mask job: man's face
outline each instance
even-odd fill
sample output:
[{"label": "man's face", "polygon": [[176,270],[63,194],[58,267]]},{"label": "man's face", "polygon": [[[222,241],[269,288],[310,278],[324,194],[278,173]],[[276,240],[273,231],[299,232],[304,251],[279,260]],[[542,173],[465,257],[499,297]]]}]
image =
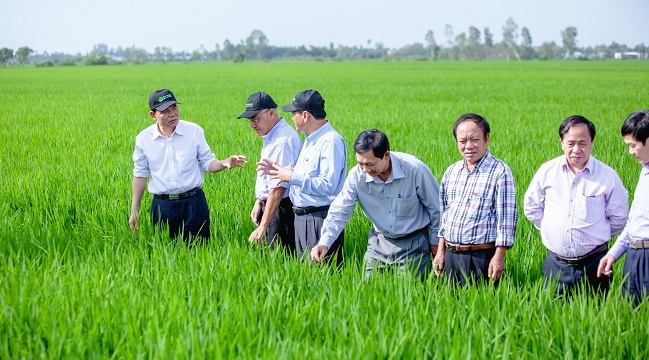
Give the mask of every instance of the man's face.
[{"label": "man's face", "polygon": [[628,134],[624,136],[624,142],[628,145],[629,149],[629,153],[641,164],[645,164],[649,163],[649,146],[641,142],[636,140],[633,134]]},{"label": "man's face", "polygon": [[386,152],[382,158],[377,158],[374,154],[373,150],[370,150],[360,154],[356,153],[356,157],[358,164],[363,171],[371,176],[375,176],[379,178],[384,181],[389,177],[391,170],[390,156],[390,152],[386,150]]},{"label": "man's face", "polygon": [[470,120],[461,122],[456,129],[457,146],[467,165],[474,166],[483,158],[487,151],[487,147],[490,141],[489,134],[483,134],[483,130],[474,122]]},{"label": "man's face", "polygon": [[292,119],[295,125],[296,131],[301,132],[299,131],[303,132],[305,127],[307,112],[297,110],[292,112]]},{"label": "man's face", "polygon": [[159,127],[165,130],[173,130],[179,122],[179,110],[176,104],[173,104],[163,111],[155,110],[150,111],[150,116],[155,119]]},{"label": "man's face", "polygon": [[265,109],[260,111],[252,117],[248,119],[251,128],[255,131],[258,136],[264,136],[269,133],[272,128],[272,124],[270,120],[272,117],[272,113],[276,110],[272,109]]},{"label": "man's face", "polygon": [[583,124],[579,124],[569,129],[564,135],[561,141],[563,150],[566,156],[570,168],[575,172],[583,169],[588,161],[592,151],[593,145],[593,141],[590,136],[587,125]]}]

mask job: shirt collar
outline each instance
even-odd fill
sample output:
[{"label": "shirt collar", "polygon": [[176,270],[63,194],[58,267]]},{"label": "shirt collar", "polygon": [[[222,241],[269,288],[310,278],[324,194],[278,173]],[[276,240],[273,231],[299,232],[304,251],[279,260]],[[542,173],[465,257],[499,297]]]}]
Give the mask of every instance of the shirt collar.
[{"label": "shirt collar", "polygon": [[283,127],[286,122],[285,120],[282,116],[279,121],[275,124],[267,134],[263,136],[263,140],[264,144],[271,142],[273,138],[279,130],[279,128]]},{"label": "shirt collar", "polygon": [[[581,172],[587,169],[588,173],[592,173],[595,165],[594,164],[593,156],[591,155],[583,169],[576,172]],[[564,155],[561,162],[561,167],[566,170],[572,172],[568,163],[568,158]]]},{"label": "shirt collar", "polygon": [[332,127],[328,120],[323,120],[327,122],[326,123],[316,131],[310,135],[305,135],[305,142],[311,142],[315,143],[321,136],[327,132],[332,129]]},{"label": "shirt collar", "polygon": [[[165,137],[159,131],[158,125],[156,121],[153,127],[152,139],[155,139],[159,137]],[[171,134],[183,135],[182,127],[182,123],[179,119],[179,121],[173,133]]]},{"label": "shirt collar", "polygon": [[649,163],[646,163],[642,165],[642,167],[641,174],[644,175],[648,175],[649,173]]},{"label": "shirt collar", "polygon": [[[389,183],[396,179],[400,179],[405,177],[405,173],[404,173],[399,160],[394,154],[393,152],[390,152],[391,172],[388,178],[385,183]],[[365,182],[377,182],[384,183],[384,182],[377,177],[364,173],[365,177]]]},{"label": "shirt collar", "polygon": [[[488,148],[486,152],[486,153],[474,167],[472,171],[471,172],[476,171],[474,170],[481,171],[481,167],[483,167],[483,163],[484,164],[488,162],[487,158],[490,157],[490,152]],[[464,161],[463,159],[462,164],[464,169],[468,172],[469,172],[465,159]]]}]

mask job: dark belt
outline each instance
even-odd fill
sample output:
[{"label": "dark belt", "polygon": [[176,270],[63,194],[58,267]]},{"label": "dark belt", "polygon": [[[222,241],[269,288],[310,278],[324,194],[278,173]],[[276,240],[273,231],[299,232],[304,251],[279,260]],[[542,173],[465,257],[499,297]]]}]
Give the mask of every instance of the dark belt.
[{"label": "dark belt", "polygon": [[394,240],[398,240],[407,238],[412,237],[421,233],[427,232],[429,227],[427,224],[426,226],[413,232],[407,234],[402,236],[396,237],[390,237],[384,236],[388,239]]},{"label": "dark belt", "polygon": [[[280,206],[292,205],[291,200],[290,202],[290,197],[284,197],[286,198],[282,198],[280,202]],[[259,200],[264,207],[266,206],[267,202],[267,200]]]},{"label": "dark belt", "polygon": [[495,244],[496,243],[492,242],[483,244],[455,245],[446,243],[447,248],[452,252],[464,252],[484,250],[495,248]]},{"label": "dark belt", "polygon": [[293,207],[293,210],[296,215],[304,215],[329,209],[329,205],[326,206],[312,207],[311,206],[307,207]]},{"label": "dark belt", "polygon": [[563,262],[570,265],[582,265],[588,263],[592,258],[605,252],[608,250],[608,246],[606,242],[585,255],[575,258],[567,258],[560,256],[553,252],[549,250],[547,251],[551,254],[559,261]]},{"label": "dark belt", "polygon": [[629,243],[629,248],[634,249],[649,249],[649,240],[630,240]]},{"label": "dark belt", "polygon": [[159,199],[166,200],[176,200],[190,198],[194,196],[202,190],[201,187],[196,187],[186,192],[177,194],[154,194],[154,197]]}]

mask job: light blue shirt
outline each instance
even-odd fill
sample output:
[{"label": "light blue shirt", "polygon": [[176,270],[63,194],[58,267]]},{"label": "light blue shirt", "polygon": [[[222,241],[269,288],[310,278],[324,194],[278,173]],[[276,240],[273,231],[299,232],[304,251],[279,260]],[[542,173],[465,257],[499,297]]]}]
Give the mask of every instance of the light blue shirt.
[{"label": "light blue shirt", "polygon": [[311,206],[316,207],[330,205],[341,190],[344,184],[346,169],[346,145],[343,139],[328,122],[322,127],[306,138],[290,180],[290,197],[294,207],[306,207]]},{"label": "light blue shirt", "polygon": [[639,240],[649,240],[649,163],[643,165],[638,183],[634,195],[634,197],[626,226],[618,238],[613,246],[609,251],[617,260],[628,250],[630,240],[638,241]]},{"label": "light blue shirt", "polygon": [[[293,127],[288,124],[283,117],[263,138],[263,147],[261,151],[261,159],[269,159],[283,167],[287,167],[290,164],[296,164],[302,146],[302,142],[300,137]],[[289,183],[281,183],[278,187],[276,179],[271,179],[271,175],[258,172],[255,188],[255,195],[258,200],[266,200],[271,189],[280,187],[289,188]],[[289,196],[289,191],[284,191],[283,199]]]},{"label": "light blue shirt", "polygon": [[430,169],[421,161],[412,155],[396,152],[390,152],[391,172],[388,178],[385,182],[364,172],[359,165],[354,166],[350,171],[345,181],[343,189],[333,202],[323,225],[321,238],[318,244],[325,245],[330,248],[351,217],[357,201],[363,212],[373,223],[375,230],[387,237],[398,238],[414,232],[427,226],[430,232],[428,236],[431,244],[437,243],[437,236],[439,229],[440,211],[438,182],[433,176]]}]

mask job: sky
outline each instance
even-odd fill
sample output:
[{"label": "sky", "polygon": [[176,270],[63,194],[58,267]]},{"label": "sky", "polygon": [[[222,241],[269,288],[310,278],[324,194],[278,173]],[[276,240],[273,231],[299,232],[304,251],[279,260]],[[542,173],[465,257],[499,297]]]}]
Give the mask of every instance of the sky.
[{"label": "sky", "polygon": [[502,27],[511,16],[521,29],[525,25],[530,31],[534,46],[553,40],[561,46],[561,31],[570,25],[578,28],[577,45],[586,47],[615,42],[633,47],[641,43],[649,45],[649,0],[371,0],[337,0],[315,1],[285,0],[155,0],[151,1],[133,0],[0,0],[0,46],[12,49],[27,46],[39,53],[58,52],[73,54],[90,52],[95,44],[105,44],[110,48],[134,46],[152,52],[155,47],[170,47],[174,52],[183,51],[191,52],[202,47],[210,52],[227,39],[235,44],[248,37],[254,29],[261,30],[273,46],[324,46],[335,45],[373,47],[379,43],[388,48],[397,48],[417,42],[424,43],[426,33],[432,29],[438,44],[446,45],[445,25],[450,24],[455,35],[468,31],[471,25],[483,31],[488,26],[496,42],[502,40]]}]

